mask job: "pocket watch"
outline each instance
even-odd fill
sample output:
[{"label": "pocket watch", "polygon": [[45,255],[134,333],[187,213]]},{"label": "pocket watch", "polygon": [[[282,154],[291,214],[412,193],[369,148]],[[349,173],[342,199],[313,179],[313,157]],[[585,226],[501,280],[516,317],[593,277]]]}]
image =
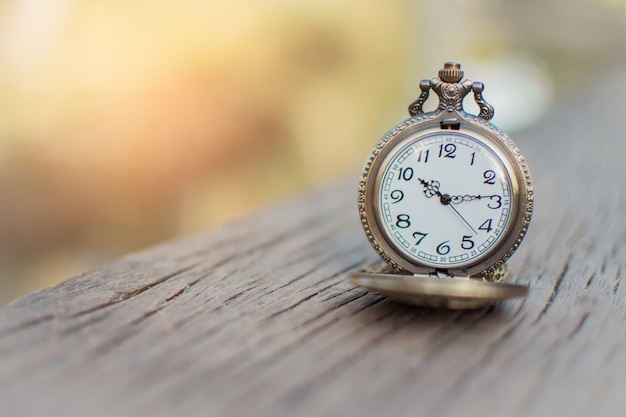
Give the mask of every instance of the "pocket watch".
[{"label": "pocket watch", "polygon": [[[533,190],[530,174],[524,159],[511,139],[488,121],[494,116],[494,109],[482,96],[484,84],[464,79],[460,64],[448,61],[439,72],[437,79],[420,81],[420,96],[409,107],[410,118],[391,129],[377,144],[366,161],[358,188],[358,209],[362,225],[369,242],[384,262],[372,265],[351,274],[351,283],[380,292],[397,300],[422,306],[458,309],[480,308],[508,298],[522,297],[527,294],[527,286],[502,282],[506,274],[505,262],[517,249],[527,231],[533,208]],[[477,116],[463,111],[463,99],[471,93],[480,110]],[[432,90],[440,98],[437,110],[424,113],[423,106]]]}]

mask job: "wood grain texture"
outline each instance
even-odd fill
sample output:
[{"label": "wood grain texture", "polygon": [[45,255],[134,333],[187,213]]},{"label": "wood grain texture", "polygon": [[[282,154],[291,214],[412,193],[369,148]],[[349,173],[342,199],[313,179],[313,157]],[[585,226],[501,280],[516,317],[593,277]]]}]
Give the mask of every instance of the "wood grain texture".
[{"label": "wood grain texture", "polygon": [[533,171],[536,190],[536,209],[528,237],[510,262],[511,281],[530,285],[530,295],[523,301],[511,301],[489,309],[465,312],[432,311],[401,305],[349,285],[346,273],[376,259],[360,228],[354,199],[357,179],[304,195],[217,231],[150,249],[21,299],[0,310],[0,401],[3,416],[166,416],[274,416],[279,415],[322,416],[622,416],[626,415],[626,288],[624,270],[626,266],[626,137],[621,96],[626,95],[626,77],[616,77],[586,102],[574,100],[534,128],[513,136]]}]

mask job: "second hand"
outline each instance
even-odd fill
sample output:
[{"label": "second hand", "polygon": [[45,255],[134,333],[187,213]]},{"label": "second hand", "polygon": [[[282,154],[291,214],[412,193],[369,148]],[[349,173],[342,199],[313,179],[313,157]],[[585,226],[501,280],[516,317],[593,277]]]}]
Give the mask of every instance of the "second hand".
[{"label": "second hand", "polygon": [[459,217],[469,228],[476,236],[478,233],[469,223],[460,213],[452,204],[448,204],[448,205]]}]

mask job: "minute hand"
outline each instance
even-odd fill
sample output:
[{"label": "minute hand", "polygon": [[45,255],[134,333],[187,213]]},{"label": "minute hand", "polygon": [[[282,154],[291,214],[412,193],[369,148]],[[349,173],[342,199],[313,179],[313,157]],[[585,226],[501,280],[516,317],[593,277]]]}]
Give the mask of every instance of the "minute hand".
[{"label": "minute hand", "polygon": [[472,201],[474,200],[489,199],[498,198],[501,196],[497,195],[456,195],[450,197],[451,201],[451,203],[458,204],[462,202]]}]

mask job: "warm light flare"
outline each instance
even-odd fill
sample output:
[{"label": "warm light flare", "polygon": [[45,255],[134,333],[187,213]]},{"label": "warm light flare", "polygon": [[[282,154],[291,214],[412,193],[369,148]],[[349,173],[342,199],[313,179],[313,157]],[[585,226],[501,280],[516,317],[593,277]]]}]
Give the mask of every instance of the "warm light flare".
[{"label": "warm light flare", "polygon": [[[388,62],[403,62],[403,53],[386,47],[391,35],[402,33],[402,7],[377,2],[310,5],[279,1],[196,2],[144,1],[127,2],[19,0],[6,3],[0,11],[0,155],[0,188],[0,265],[24,275],[41,274],[37,258],[59,270],[44,272],[61,279],[76,267],[76,253],[100,253],[95,259],[104,259],[182,232],[187,233],[220,223],[284,193],[358,167],[368,144],[367,131],[387,114],[380,111],[389,88],[398,89],[403,83],[404,66],[388,66]],[[376,17],[383,19],[366,31],[358,29]],[[66,271],[58,265],[71,265]]]}]

